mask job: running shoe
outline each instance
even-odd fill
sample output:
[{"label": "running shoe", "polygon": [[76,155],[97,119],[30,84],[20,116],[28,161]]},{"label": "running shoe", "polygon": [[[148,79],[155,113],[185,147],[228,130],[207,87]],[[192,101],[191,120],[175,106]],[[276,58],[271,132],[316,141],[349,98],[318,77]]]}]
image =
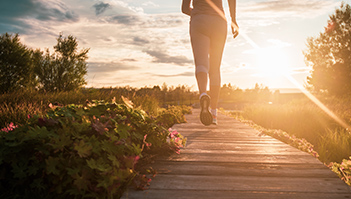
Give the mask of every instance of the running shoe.
[{"label": "running shoe", "polygon": [[213,119],[212,115],[209,109],[210,103],[210,99],[209,95],[205,94],[201,96],[200,101],[201,110],[200,115],[200,120],[203,124],[207,126],[213,123]]},{"label": "running shoe", "polygon": [[217,117],[213,115],[212,124],[217,125],[218,124],[217,121]]}]

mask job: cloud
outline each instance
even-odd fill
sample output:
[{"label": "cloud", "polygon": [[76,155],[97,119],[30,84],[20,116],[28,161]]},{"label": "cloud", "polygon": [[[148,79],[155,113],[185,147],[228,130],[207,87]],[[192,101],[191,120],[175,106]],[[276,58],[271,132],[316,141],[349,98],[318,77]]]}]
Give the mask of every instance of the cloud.
[{"label": "cloud", "polygon": [[104,12],[109,8],[111,8],[111,5],[108,3],[100,2],[93,5],[93,6],[95,9],[95,14],[98,15],[102,14]]},{"label": "cloud", "polygon": [[165,51],[161,50],[145,50],[143,51],[155,59],[154,60],[153,62],[158,63],[170,63],[182,66],[193,63],[193,61],[184,56],[171,56],[165,53]]},{"label": "cloud", "polygon": [[71,10],[61,1],[47,0],[46,1],[42,0],[23,0],[9,1],[4,1],[0,1],[0,16],[8,19],[11,18],[21,19],[22,18],[33,18],[44,21],[50,20],[59,21],[78,21],[78,16]]},{"label": "cloud", "polygon": [[150,1],[142,3],[143,6],[150,7],[157,7],[155,8],[161,7],[159,5],[154,3],[155,2]]},{"label": "cloud", "polygon": [[70,22],[75,22],[79,20],[79,16],[73,11],[66,6],[66,4],[61,1],[47,0],[18,0],[14,1],[6,0],[2,0],[0,3],[0,16],[1,32],[12,31],[27,31],[33,27],[26,22],[31,19],[42,21]]},{"label": "cloud", "polygon": [[336,6],[341,4],[331,0],[307,0],[309,1],[303,0],[270,0],[266,1],[253,2],[247,3],[243,9],[242,13],[256,13],[256,18],[258,14],[264,18],[277,17],[290,17],[309,18],[318,16],[326,13]]},{"label": "cloud", "polygon": [[136,62],[137,60],[136,59],[128,58],[127,59],[123,59],[120,61],[127,62]]},{"label": "cloud", "polygon": [[89,62],[88,65],[88,72],[91,73],[98,73],[111,74],[119,71],[126,70],[133,70],[138,69],[138,67],[129,65],[124,63],[125,62]]},{"label": "cloud", "polygon": [[184,73],[175,74],[165,75],[161,74],[163,75],[159,74],[152,74],[153,76],[162,77],[181,77],[179,76],[188,77],[192,77],[196,74],[193,72],[182,72]]},{"label": "cloud", "polygon": [[108,22],[121,24],[128,25],[135,25],[141,22],[140,20],[142,20],[136,15],[116,15],[111,17],[107,20],[110,21]]},{"label": "cloud", "polygon": [[136,45],[143,45],[148,44],[151,42],[149,40],[141,38],[142,37],[135,36],[133,39],[133,44]]}]

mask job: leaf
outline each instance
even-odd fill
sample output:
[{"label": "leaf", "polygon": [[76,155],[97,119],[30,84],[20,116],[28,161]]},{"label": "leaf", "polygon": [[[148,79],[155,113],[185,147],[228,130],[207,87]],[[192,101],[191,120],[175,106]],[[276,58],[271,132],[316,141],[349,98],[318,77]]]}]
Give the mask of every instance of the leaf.
[{"label": "leaf", "polygon": [[86,160],[86,161],[88,165],[91,169],[94,169],[98,170],[102,172],[106,172],[110,170],[112,168],[106,163],[105,163],[104,159],[100,158],[96,161],[95,159]]},{"label": "leaf", "polygon": [[117,130],[114,131],[119,135],[120,139],[127,139],[130,135],[130,133],[131,127],[126,125],[120,124],[122,125],[118,125]]},{"label": "leaf", "polygon": [[66,168],[67,172],[68,175],[72,176],[77,175],[80,171],[82,169],[76,168]]},{"label": "leaf", "polygon": [[109,130],[107,127],[110,125],[108,123],[110,122],[103,123],[98,120],[97,120],[93,122],[92,123],[91,125],[93,129],[100,134],[103,135],[104,133],[105,132]]},{"label": "leaf", "polygon": [[45,188],[43,181],[43,179],[41,178],[36,178],[38,179],[34,179],[32,183],[30,185],[31,188],[35,189],[44,190]]},{"label": "leaf", "polygon": [[116,166],[118,169],[120,166],[120,164],[117,158],[116,157],[116,156],[109,154],[107,155],[109,156],[107,156],[109,160],[111,160],[113,166]]},{"label": "leaf", "polygon": [[79,190],[88,190],[89,181],[84,174],[82,176],[78,175],[77,175],[74,177],[75,179],[73,183],[78,189]]},{"label": "leaf", "polygon": [[27,165],[23,163],[18,163],[20,164],[13,163],[12,166],[12,172],[14,173],[14,177],[16,178],[20,178],[19,179],[27,177],[27,175],[25,171],[27,166]]},{"label": "leaf", "polygon": [[59,158],[54,158],[50,156],[50,158],[49,156],[47,160],[46,158],[46,173],[49,174],[59,175],[59,171],[57,167],[58,167],[59,163]]},{"label": "leaf", "polygon": [[78,143],[73,144],[76,146],[74,146],[74,150],[76,150],[79,156],[83,158],[88,156],[91,155],[92,147],[90,144],[85,144],[84,140],[79,140],[81,141],[77,144]]},{"label": "leaf", "polygon": [[88,166],[92,169],[97,169],[97,164],[95,160],[96,159],[89,159],[91,160],[86,160]]},{"label": "leaf", "polygon": [[39,169],[38,167],[34,166],[29,166],[28,169],[28,173],[29,175],[33,175],[37,174],[37,173]]},{"label": "leaf", "polygon": [[62,151],[66,146],[70,146],[72,144],[72,140],[71,140],[70,136],[64,135],[64,134],[59,137],[52,139],[52,146],[55,151],[57,150]]},{"label": "leaf", "polygon": [[121,97],[122,99],[125,104],[126,105],[130,108],[133,108],[133,102],[126,98],[122,96]]}]

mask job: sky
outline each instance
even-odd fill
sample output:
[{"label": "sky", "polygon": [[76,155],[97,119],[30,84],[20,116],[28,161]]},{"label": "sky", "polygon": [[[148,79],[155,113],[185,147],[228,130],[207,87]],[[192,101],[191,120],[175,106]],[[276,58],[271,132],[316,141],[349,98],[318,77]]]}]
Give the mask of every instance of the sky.
[{"label": "sky", "polygon": [[[168,86],[187,85],[193,89],[197,90],[193,57],[189,36],[189,17],[181,13],[181,0],[15,0],[0,0],[0,34],[9,33],[18,33],[23,43],[29,47],[44,50],[48,47],[51,53],[60,33],[64,36],[72,35],[78,39],[79,49],[90,48],[88,61],[87,87],[111,87],[122,86],[141,87],[167,84]],[[237,0],[237,21],[240,28],[240,35],[233,40],[229,26],[227,40],[223,55],[221,70],[222,74],[222,84],[229,84],[244,89],[254,87],[256,83],[273,88],[294,88],[305,85],[312,68],[305,65],[303,51],[307,50],[306,43],[308,37],[315,37],[324,30],[330,15],[341,5],[342,0]],[[229,20],[229,12],[227,2],[223,0],[224,9]],[[347,0],[343,2],[350,4],[351,0]]]}]

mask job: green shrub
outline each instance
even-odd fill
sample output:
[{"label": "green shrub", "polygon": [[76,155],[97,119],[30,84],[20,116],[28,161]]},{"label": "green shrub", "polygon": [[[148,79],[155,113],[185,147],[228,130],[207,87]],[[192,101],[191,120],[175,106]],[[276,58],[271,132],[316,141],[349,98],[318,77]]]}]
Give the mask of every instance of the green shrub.
[{"label": "green shrub", "polygon": [[48,112],[45,117],[33,116],[27,124],[19,126],[13,130],[8,128],[0,131],[0,198],[119,198],[127,186],[134,180],[139,179],[139,185],[149,181],[145,176],[141,175],[136,171],[135,166],[140,158],[144,158],[154,151],[160,151],[179,150],[179,146],[185,143],[180,134],[171,132],[158,125],[142,110],[129,107],[123,104],[96,102],[85,105],[71,105],[63,107],[51,106],[52,110]]},{"label": "green shrub", "polygon": [[174,124],[181,123],[185,123],[186,121],[184,114],[190,114],[191,112],[191,107],[183,105],[184,106],[170,106],[166,109],[160,109],[157,117],[156,120],[158,124],[168,128],[172,127]]},{"label": "green shrub", "polygon": [[344,159],[341,163],[330,163],[329,168],[330,166],[331,170],[335,172],[341,179],[345,181],[345,183],[351,186],[351,155],[348,159]]}]

